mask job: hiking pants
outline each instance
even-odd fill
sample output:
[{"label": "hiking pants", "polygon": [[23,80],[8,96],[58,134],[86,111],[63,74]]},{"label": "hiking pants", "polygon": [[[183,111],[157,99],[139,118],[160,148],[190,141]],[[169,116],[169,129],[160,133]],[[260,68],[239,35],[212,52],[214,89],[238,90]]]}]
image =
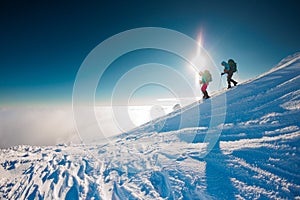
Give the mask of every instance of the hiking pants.
[{"label": "hiking pants", "polygon": [[232,81],[235,85],[237,82],[232,79],[233,73],[232,71],[229,71],[227,77],[228,86],[232,85],[231,84]]},{"label": "hiking pants", "polygon": [[208,83],[204,83],[201,88],[201,91],[204,93],[206,90],[208,86]]}]

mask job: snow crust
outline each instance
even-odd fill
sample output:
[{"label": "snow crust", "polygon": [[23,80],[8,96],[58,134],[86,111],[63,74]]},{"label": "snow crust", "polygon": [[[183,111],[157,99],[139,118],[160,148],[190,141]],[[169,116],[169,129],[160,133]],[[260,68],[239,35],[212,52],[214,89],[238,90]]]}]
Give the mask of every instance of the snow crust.
[{"label": "snow crust", "polygon": [[[212,99],[225,94],[227,101],[225,122],[209,129],[211,117],[210,112],[211,99],[194,103],[143,125],[131,131],[115,137],[107,144],[89,146],[85,145],[29,146],[17,146],[0,150],[0,199],[150,199],[300,199],[300,54],[296,54],[285,59],[276,67],[269,72],[253,80],[242,83],[232,89],[215,93]],[[198,126],[186,126],[178,129],[181,115],[188,114],[193,118],[194,109],[202,110]],[[208,130],[223,131],[212,149],[207,148],[212,144],[205,140]]]}]

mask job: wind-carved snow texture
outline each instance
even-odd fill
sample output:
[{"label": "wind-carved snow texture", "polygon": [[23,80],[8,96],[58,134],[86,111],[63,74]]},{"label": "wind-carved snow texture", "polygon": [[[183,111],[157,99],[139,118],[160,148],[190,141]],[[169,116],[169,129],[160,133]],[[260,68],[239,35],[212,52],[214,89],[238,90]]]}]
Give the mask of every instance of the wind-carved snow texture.
[{"label": "wind-carved snow texture", "polygon": [[[141,126],[132,131],[113,138],[111,142],[105,145],[91,146],[78,145],[70,146],[61,145],[52,147],[18,146],[1,150],[0,161],[0,199],[9,199],[133,199],[300,199],[300,98],[300,56],[296,55],[284,60],[281,64],[262,76],[212,97],[212,100],[220,95],[226,95],[227,101],[225,122],[214,127],[210,130],[218,130],[222,129],[222,133],[216,144],[210,152],[206,152],[209,145],[204,139],[208,131],[211,117],[211,100],[193,104]],[[187,125],[179,127],[180,118],[183,113],[188,113],[192,119],[195,108],[200,110],[200,120],[197,127]]]}]

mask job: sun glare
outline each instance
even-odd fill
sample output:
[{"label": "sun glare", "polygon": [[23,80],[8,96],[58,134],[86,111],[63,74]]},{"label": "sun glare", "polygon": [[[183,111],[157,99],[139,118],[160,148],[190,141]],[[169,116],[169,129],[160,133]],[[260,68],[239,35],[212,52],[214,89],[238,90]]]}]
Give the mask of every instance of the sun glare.
[{"label": "sun glare", "polygon": [[197,38],[197,42],[199,46],[199,50],[201,50],[203,42],[202,44],[203,40],[203,37],[202,32],[201,30],[200,33],[199,33]]}]

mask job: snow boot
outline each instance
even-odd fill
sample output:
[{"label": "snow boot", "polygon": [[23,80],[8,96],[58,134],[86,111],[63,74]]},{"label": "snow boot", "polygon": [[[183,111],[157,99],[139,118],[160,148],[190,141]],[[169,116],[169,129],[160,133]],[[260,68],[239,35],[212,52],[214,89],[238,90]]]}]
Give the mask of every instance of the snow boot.
[{"label": "snow boot", "polygon": [[210,97],[207,92],[208,91],[203,92],[204,94],[203,99],[207,99],[210,98]]},{"label": "snow boot", "polygon": [[235,87],[237,84],[239,83],[235,81],[233,81],[233,82]]}]

